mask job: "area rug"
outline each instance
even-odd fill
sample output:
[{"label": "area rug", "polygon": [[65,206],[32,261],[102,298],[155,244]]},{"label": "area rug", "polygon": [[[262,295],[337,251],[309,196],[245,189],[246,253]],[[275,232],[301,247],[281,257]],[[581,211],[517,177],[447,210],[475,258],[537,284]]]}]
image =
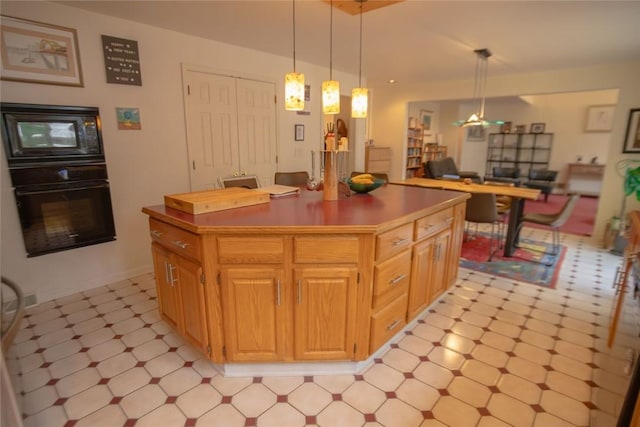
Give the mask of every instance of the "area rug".
[{"label": "area rug", "polygon": [[[545,253],[551,252],[553,246],[549,243],[520,238],[519,245],[512,257],[504,257],[502,248],[494,255],[491,262],[487,261],[489,253],[489,235],[485,233],[479,233],[468,241],[463,242],[460,267],[521,282],[525,282],[554,289],[566,250],[566,246],[561,246],[561,252],[557,257]],[[546,263],[552,263],[548,267]]]}]

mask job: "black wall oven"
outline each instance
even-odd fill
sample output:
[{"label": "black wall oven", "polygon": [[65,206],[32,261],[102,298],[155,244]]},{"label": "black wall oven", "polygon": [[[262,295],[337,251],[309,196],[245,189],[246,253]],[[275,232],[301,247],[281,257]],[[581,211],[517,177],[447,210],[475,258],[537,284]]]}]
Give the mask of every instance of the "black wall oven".
[{"label": "black wall oven", "polygon": [[103,148],[99,110],[93,107],[74,107],[3,103],[0,106],[2,118],[2,135],[27,254],[29,257],[115,240],[115,231],[107,170]]}]

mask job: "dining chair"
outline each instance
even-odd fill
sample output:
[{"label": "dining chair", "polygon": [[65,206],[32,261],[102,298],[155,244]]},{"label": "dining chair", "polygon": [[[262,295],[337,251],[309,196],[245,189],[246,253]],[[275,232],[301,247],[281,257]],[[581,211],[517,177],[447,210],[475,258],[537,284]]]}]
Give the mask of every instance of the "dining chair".
[{"label": "dining chair", "polygon": [[528,213],[523,215],[517,229],[517,236],[521,229],[526,223],[530,223],[547,226],[552,229],[552,252],[548,254],[556,256],[560,253],[560,245],[559,228],[566,223],[576,206],[580,198],[580,194],[572,194],[565,203],[560,210],[554,213]]},{"label": "dining chair", "polygon": [[255,189],[260,187],[258,179],[256,175],[245,175],[241,176],[222,177],[218,179],[221,188],[242,187],[250,189]]},{"label": "dining chair", "polygon": [[475,223],[476,227],[476,236],[478,231],[478,224],[491,224],[491,232],[490,236],[488,261],[491,261],[493,257],[501,245],[502,239],[502,217],[498,212],[496,200],[496,195],[492,193],[470,193],[471,197],[466,201],[465,226],[465,241],[470,238],[469,228],[471,223]]},{"label": "dining chair", "polygon": [[300,171],[296,172],[275,172],[274,182],[275,184],[293,186],[297,186],[306,185],[309,179],[309,175],[307,171]]}]

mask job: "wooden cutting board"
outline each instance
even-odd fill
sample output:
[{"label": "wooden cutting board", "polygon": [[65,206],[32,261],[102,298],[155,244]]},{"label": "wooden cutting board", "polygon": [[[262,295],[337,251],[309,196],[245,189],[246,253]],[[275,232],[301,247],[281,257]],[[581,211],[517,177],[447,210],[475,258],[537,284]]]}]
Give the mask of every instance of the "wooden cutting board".
[{"label": "wooden cutting board", "polygon": [[270,202],[270,197],[269,193],[240,187],[232,187],[223,189],[168,195],[164,195],[164,200],[165,206],[170,207],[185,212],[193,214],[199,214],[253,205]]}]

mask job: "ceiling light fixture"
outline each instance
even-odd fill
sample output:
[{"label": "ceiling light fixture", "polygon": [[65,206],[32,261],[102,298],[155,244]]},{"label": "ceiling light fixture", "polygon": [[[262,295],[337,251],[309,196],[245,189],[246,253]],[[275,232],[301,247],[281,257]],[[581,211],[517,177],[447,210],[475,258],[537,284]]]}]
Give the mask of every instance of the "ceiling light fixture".
[{"label": "ceiling light fixture", "polygon": [[332,0],[330,6],[330,71],[329,80],[322,82],[322,101],[323,113],[334,115],[340,113],[340,95],[339,82],[332,79],[332,26],[333,4],[333,0]]},{"label": "ceiling light fixture", "polygon": [[489,121],[484,118],[485,102],[485,93],[487,77],[488,59],[492,54],[487,48],[473,50],[477,55],[475,72],[474,93],[474,106],[473,104],[474,110],[470,117],[466,120],[452,123],[457,126],[467,127],[470,126],[479,126],[500,125],[505,122],[501,120]]},{"label": "ceiling light fixture", "polygon": [[293,72],[287,73],[285,77],[285,110],[292,111],[300,111],[304,109],[304,95],[305,91],[304,84],[304,74],[298,73],[296,71],[296,57],[295,40],[296,36],[295,25],[295,0],[293,0]]},{"label": "ceiling light fixture", "polygon": [[354,0],[360,3],[360,30],[359,53],[359,80],[358,87],[352,89],[352,118],[367,118],[368,102],[368,89],[363,87],[362,86],[361,78],[362,70],[362,38],[363,28],[362,24],[363,20],[363,3],[368,0]]}]

